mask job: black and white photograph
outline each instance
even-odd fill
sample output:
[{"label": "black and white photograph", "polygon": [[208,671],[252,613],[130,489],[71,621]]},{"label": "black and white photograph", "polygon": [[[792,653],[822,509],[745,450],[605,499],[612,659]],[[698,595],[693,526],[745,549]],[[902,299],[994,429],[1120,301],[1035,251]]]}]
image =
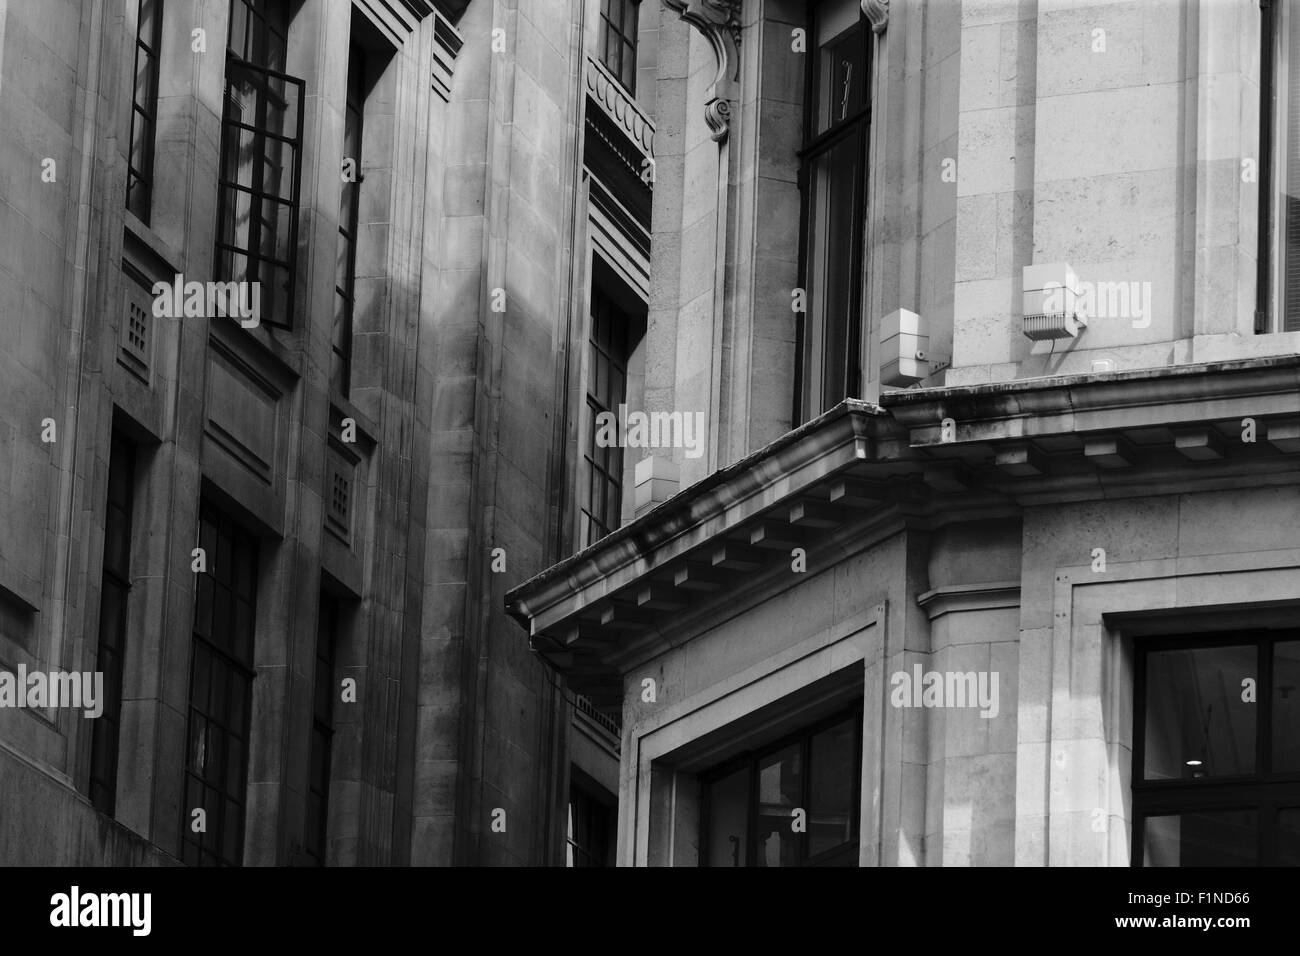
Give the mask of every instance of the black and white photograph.
[{"label": "black and white photograph", "polygon": [[[483,926],[525,922],[519,910],[469,915],[490,894],[595,910],[640,910],[647,895],[733,920],[789,893],[924,926],[949,893],[1010,933],[1053,901],[1052,935],[1237,946],[1289,924],[1279,868],[1300,866],[1300,0],[0,0],[0,872],[5,926],[46,939],[194,941],[188,899],[207,898],[211,939],[259,940],[265,914],[379,911],[390,933],[416,932],[433,910]],[[711,868],[893,868],[892,874],[704,875]],[[616,868],[696,870],[640,879],[537,871]]]}]

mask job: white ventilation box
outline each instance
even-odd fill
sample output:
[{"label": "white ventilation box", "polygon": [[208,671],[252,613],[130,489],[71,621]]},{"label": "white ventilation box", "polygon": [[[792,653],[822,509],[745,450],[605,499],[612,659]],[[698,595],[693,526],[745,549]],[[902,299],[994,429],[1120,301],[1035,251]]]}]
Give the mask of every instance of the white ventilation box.
[{"label": "white ventilation box", "polygon": [[923,321],[919,315],[906,309],[897,309],[883,318],[880,324],[880,375],[882,384],[893,386],[906,386],[926,378],[930,373],[930,364],[927,356],[928,338]]},{"label": "white ventilation box", "polygon": [[1022,299],[1023,334],[1032,340],[1044,340],[1076,337],[1081,329],[1088,325],[1082,308],[1083,298],[1078,277],[1067,263],[1049,263],[1025,266],[1023,270]]}]

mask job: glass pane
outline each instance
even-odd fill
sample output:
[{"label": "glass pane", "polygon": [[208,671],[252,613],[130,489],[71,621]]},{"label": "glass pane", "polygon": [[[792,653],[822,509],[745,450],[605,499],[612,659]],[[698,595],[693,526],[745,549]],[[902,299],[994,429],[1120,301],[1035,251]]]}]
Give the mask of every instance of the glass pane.
[{"label": "glass pane", "polygon": [[242,3],[235,3],[231,5],[229,47],[241,56],[247,56],[247,23],[249,18],[247,10]]},{"label": "glass pane", "polygon": [[860,144],[858,135],[851,135],[813,161],[809,199],[809,253],[807,284],[809,297],[810,357],[817,365],[809,378],[821,383],[822,410],[837,403],[847,395],[846,369],[851,357],[856,368],[856,356],[847,356],[850,323],[857,318],[851,314],[855,287],[860,279],[853,267],[856,222],[854,218],[855,194],[860,175]]},{"label": "glass pane", "polygon": [[742,867],[746,865],[747,837],[748,766],[739,770],[708,785],[708,819],[707,823],[708,845],[705,850],[707,865],[719,867]]},{"label": "glass pane", "polygon": [[147,164],[147,154],[151,144],[151,131],[149,119],[138,110],[134,110],[132,116],[132,128],[131,153],[129,160],[131,168],[143,174],[146,170]]},{"label": "glass pane", "polygon": [[808,854],[814,856],[850,841],[852,837],[853,817],[855,721],[847,720],[812,737],[809,769],[810,790],[807,825],[809,843]]},{"label": "glass pane", "polygon": [[214,725],[209,725],[207,739],[209,752],[204,774],[205,782],[215,788],[220,787],[222,782],[222,774],[224,770],[225,746],[226,739],[223,733]]},{"label": "glass pane", "polygon": [[229,727],[240,736],[246,736],[248,717],[248,699],[251,682],[250,678],[240,674],[235,674],[230,686]]},{"label": "glass pane", "polygon": [[244,797],[243,787],[245,768],[245,755],[243,742],[237,738],[231,737],[227,739],[228,756],[226,766],[226,776],[224,787],[227,796],[242,801]]},{"label": "glass pane", "polygon": [[232,634],[231,595],[229,589],[219,585],[215,588],[213,613],[212,640],[215,645],[224,650],[229,651],[231,647]]},{"label": "glass pane", "polygon": [[191,711],[189,730],[189,751],[190,757],[189,770],[195,774],[201,776],[205,765],[206,757],[206,735],[207,723],[196,711]]},{"label": "glass pane", "polygon": [[211,637],[211,621],[214,585],[211,577],[206,574],[198,575],[195,616],[195,631],[206,637]]},{"label": "glass pane", "polygon": [[1147,659],[1146,694],[1145,779],[1187,779],[1248,773],[1255,770],[1256,704],[1242,700],[1244,680],[1257,678],[1257,648],[1254,644],[1233,646],[1149,652]]},{"label": "glass pane", "polygon": [[222,842],[222,851],[226,861],[235,864],[242,863],[242,810],[237,804],[227,801],[225,805],[225,819],[223,820],[224,838]]},{"label": "glass pane", "polygon": [[230,668],[220,659],[215,659],[213,663],[208,713],[226,726],[230,726],[228,693],[231,679]]},{"label": "glass pane", "polygon": [[829,9],[823,17],[823,25],[819,31],[823,35],[848,23],[848,28],[821,43],[818,54],[816,132],[820,134],[852,116],[865,105],[866,74],[863,39],[864,35],[857,21],[857,11],[852,4],[841,3],[842,11]]},{"label": "glass pane", "polygon": [[1300,807],[1281,809],[1277,817],[1276,859],[1272,862],[1281,866],[1300,866]]},{"label": "glass pane", "polygon": [[191,691],[191,704],[201,710],[207,709],[211,683],[210,679],[211,665],[210,655],[202,642],[195,642],[194,649],[193,673]]},{"label": "glass pane", "polygon": [[1148,817],[1145,822],[1144,839],[1144,865],[1150,867],[1234,866],[1251,866],[1256,864],[1257,831],[1257,813],[1252,810],[1231,810],[1227,811],[1209,811]]},{"label": "glass pane", "polygon": [[1272,770],[1277,771],[1300,771],[1300,641],[1277,642],[1274,649],[1272,706]]},{"label": "glass pane", "polygon": [[758,766],[758,802],[756,836],[756,865],[770,867],[799,865],[799,834],[794,831],[795,809],[802,809],[799,804],[802,781],[799,745],[791,745],[760,760]]}]

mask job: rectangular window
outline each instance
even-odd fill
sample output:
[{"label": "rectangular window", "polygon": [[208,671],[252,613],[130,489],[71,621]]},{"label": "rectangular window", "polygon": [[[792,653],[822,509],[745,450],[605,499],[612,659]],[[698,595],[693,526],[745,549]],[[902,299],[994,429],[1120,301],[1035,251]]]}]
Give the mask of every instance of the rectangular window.
[{"label": "rectangular window", "polygon": [[355,291],[356,248],[359,224],[359,203],[365,71],[365,56],[360,48],[354,45],[350,49],[345,103],[343,169],[338,219],[339,231],[335,278],[335,310],[333,323],[331,385],[335,392],[345,397],[349,396],[353,342],[353,326]]},{"label": "rectangular window", "polygon": [[616,810],[612,798],[601,798],[595,795],[594,789],[576,782],[571,786],[568,807],[566,839],[567,844],[566,867],[605,867],[613,865],[613,852],[616,828]]},{"label": "rectangular window", "polygon": [[261,322],[285,328],[292,325],[296,257],[304,82],[283,73],[287,52],[287,3],[283,0],[231,0],[220,169],[216,260],[218,276],[224,281],[258,283]]},{"label": "rectangular window", "polygon": [[599,28],[600,33],[599,42],[600,59],[620,82],[630,95],[635,93],[637,36],[639,13],[639,0],[602,0]]},{"label": "rectangular window", "polygon": [[1133,790],[1134,795],[1133,862],[1136,866],[1300,865],[1297,825],[1300,821],[1300,632],[1262,632],[1148,640],[1137,650]]},{"label": "rectangular window", "polygon": [[799,351],[798,421],[812,418],[861,390],[860,359],[862,293],[866,208],[866,159],[870,121],[871,34],[856,0],[821,0],[811,10],[809,34],[817,42],[808,66],[804,146],[800,152],[803,234],[800,257],[805,310],[800,312]]},{"label": "rectangular window", "polygon": [[584,460],[586,476],[580,479],[580,545],[585,546],[592,544],[619,526],[621,517],[623,458],[622,448],[617,443],[601,440],[611,435],[611,430],[599,428],[599,416],[607,411],[617,418],[619,406],[626,401],[626,373],[632,320],[599,285],[593,285],[589,339],[586,399],[588,422]]},{"label": "rectangular window", "polygon": [[146,224],[150,223],[159,83],[159,57],[163,0],[138,0],[130,136],[128,155],[127,208]]},{"label": "rectangular window", "polygon": [[[181,827],[182,861],[193,865],[239,865],[242,860],[251,700],[258,549],[257,538],[240,528],[230,518],[205,502],[201,509],[199,541],[207,567],[197,575],[189,699],[185,785]],[[205,830],[197,833],[192,825],[195,810],[202,809]]]},{"label": "rectangular window", "polygon": [[332,737],[334,732],[332,717],[335,692],[334,668],[340,608],[340,601],[322,592],[319,604],[313,696],[313,718],[306,816],[305,849],[318,865],[326,863],[326,844]]},{"label": "rectangular window", "polygon": [[701,865],[727,867],[856,866],[858,861],[862,703],[852,709],[702,774]]},{"label": "rectangular window", "polygon": [[1280,0],[1262,0],[1261,7],[1261,27],[1260,194],[1257,282],[1256,332],[1300,331],[1300,18],[1294,4]]},{"label": "rectangular window", "polygon": [[108,483],[96,670],[103,674],[103,709],[99,718],[93,722],[91,767],[89,779],[89,798],[97,809],[111,817],[115,811],[115,805],[123,679],[123,665],[127,632],[127,609],[130,586],[130,563],[135,475],[135,447],[115,430],[110,445]]}]

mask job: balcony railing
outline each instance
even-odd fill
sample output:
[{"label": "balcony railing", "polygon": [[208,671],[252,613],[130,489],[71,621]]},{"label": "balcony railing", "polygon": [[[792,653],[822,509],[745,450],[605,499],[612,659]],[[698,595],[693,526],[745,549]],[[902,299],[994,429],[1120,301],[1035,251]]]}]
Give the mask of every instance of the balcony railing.
[{"label": "balcony railing", "polygon": [[620,747],[622,725],[621,718],[608,715],[599,711],[585,695],[574,693],[575,712],[610,736],[615,750]]}]

